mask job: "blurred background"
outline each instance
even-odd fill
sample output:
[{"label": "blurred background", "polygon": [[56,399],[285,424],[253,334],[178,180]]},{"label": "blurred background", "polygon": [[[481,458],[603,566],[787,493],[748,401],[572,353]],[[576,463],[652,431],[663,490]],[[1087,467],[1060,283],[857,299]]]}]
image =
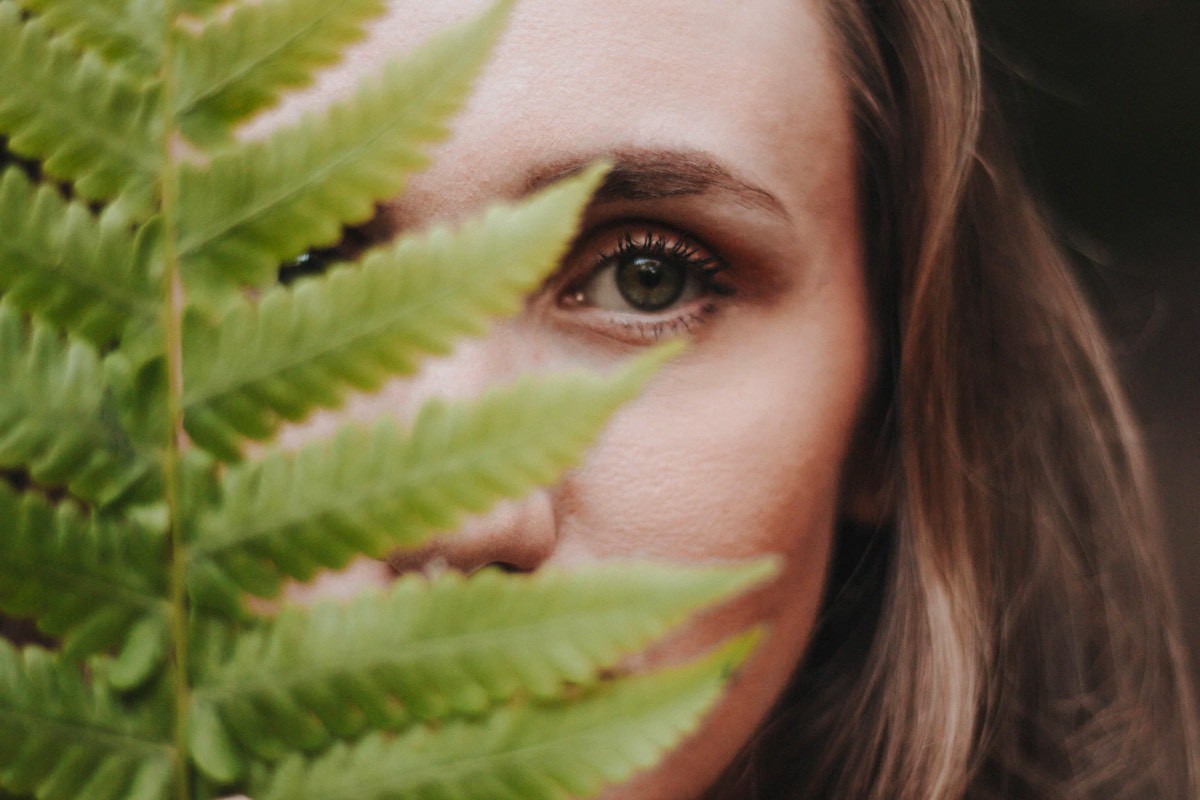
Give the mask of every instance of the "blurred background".
[{"label": "blurred background", "polygon": [[1174,574],[1191,652],[1193,677],[1200,689],[1200,0],[975,0],[985,39],[985,64],[1002,98],[1028,177],[1057,228],[1111,334],[1125,381],[1142,423],[1160,494]]}]

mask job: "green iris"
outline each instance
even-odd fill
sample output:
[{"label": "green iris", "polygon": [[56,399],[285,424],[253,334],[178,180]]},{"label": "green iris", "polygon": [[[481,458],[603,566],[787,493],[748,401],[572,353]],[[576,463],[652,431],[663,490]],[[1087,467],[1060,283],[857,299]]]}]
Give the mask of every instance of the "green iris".
[{"label": "green iris", "polygon": [[658,311],[674,303],[682,296],[686,282],[685,270],[679,266],[653,257],[644,256],[621,261],[616,270],[616,283],[621,296],[633,307],[645,312]]}]

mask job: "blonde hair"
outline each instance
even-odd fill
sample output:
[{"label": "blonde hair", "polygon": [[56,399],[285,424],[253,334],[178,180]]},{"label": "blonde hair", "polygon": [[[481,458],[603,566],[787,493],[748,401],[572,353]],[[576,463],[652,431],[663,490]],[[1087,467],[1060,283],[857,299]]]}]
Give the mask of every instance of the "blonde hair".
[{"label": "blonde hair", "polygon": [[717,796],[873,800],[947,800],[951,798],[1200,798],[1196,722],[1137,437],[1101,334],[1008,156],[981,78],[977,39],[968,0],[829,0],[828,13],[839,43],[856,116],[868,258],[883,356],[875,458],[892,494],[890,519],[876,529],[842,529],[823,621],[804,664],[774,716],[712,794]]}]

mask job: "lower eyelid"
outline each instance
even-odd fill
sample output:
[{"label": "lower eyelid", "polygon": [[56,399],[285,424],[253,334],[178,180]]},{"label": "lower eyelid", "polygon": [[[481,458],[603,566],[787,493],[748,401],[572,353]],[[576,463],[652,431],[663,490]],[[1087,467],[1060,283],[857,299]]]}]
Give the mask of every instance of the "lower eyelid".
[{"label": "lower eyelid", "polygon": [[588,306],[566,311],[573,325],[625,344],[638,345],[648,345],[675,336],[696,334],[720,312],[721,304],[712,300],[699,303],[668,315],[654,316],[613,312],[604,309]]},{"label": "lower eyelid", "polygon": [[707,323],[716,309],[711,304],[678,315],[672,319],[649,322],[645,321],[636,326],[639,334],[647,343],[659,341],[670,337],[695,334],[701,326]]}]

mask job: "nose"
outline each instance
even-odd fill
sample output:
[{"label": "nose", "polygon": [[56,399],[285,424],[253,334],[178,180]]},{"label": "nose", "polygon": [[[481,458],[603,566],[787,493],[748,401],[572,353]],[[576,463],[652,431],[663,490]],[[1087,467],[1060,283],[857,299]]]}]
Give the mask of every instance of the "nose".
[{"label": "nose", "polygon": [[388,566],[397,574],[426,570],[452,569],[469,574],[486,567],[496,567],[511,572],[532,572],[552,557],[557,543],[552,506],[549,493],[543,489],[517,501],[501,501],[490,511],[472,518],[453,533],[439,538],[419,550],[394,552],[387,560]]},{"label": "nose", "polygon": [[[539,488],[522,498],[501,501],[488,512],[468,517],[453,533],[442,535],[420,550],[393,552],[387,562],[397,574],[438,566],[469,573],[488,566],[497,566],[510,571],[528,572],[536,569],[553,555],[557,541],[552,489]],[[547,369],[548,349],[538,340],[537,331],[524,319],[497,322],[485,336],[462,340],[450,355],[428,360],[415,378],[407,382],[401,407],[392,412],[411,420],[424,402],[434,398],[459,401],[474,399],[489,389],[509,382],[520,374]]]}]

